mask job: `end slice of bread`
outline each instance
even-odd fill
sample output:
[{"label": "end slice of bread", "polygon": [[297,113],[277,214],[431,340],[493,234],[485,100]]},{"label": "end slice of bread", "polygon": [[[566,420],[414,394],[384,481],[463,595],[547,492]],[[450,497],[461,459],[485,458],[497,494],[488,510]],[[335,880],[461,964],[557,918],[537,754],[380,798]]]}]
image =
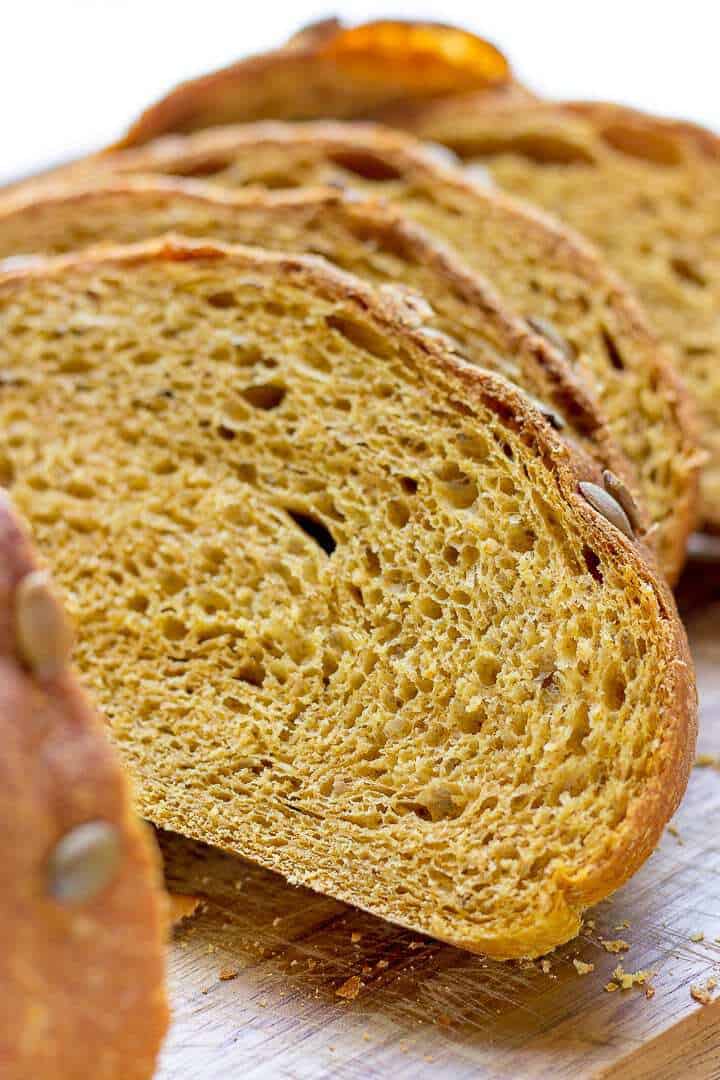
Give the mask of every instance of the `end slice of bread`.
[{"label": "end slice of bread", "polygon": [[583,909],[620,885],[651,851],[685,787],[694,746],[695,696],[689,654],[671,596],[646,559],[617,502],[599,488],[529,400],[504,380],[466,363],[420,327],[410,328],[376,290],[318,259],[186,242],[159,243],[57,259],[0,280],[1,437],[7,478],[67,596],[79,625],[78,663],[135,778],[142,811],[155,823],[237,852],[302,883],[439,938],[497,957],[537,956],[577,933]]},{"label": "end slice of bread", "polygon": [[493,44],[463,29],[431,22],[383,19],[345,28],[337,19],[328,19],[302,30],[279,49],[244,59],[222,69],[185,82],[143,112],[117,146],[138,146],[160,135],[198,130],[229,123],[271,119],[301,120],[322,117],[367,117],[374,111],[410,99],[426,100],[457,92],[513,85],[507,60]]},{"label": "end slice of bread", "polygon": [[94,1077],[150,1080],[168,1018],[163,982],[166,909],[157,850],[148,830],[133,815],[126,778],[99,722],[69,669],[69,634],[60,606],[5,493],[0,491],[0,823],[3,835],[3,881],[0,893],[0,1056],[4,1076],[56,1080],[86,1075],[91,1062]]},{"label": "end slice of bread", "polygon": [[656,551],[668,579],[675,582],[683,564],[687,538],[695,522],[700,457],[695,420],[690,398],[634,295],[581,236],[522,203],[492,190],[427,152],[412,138],[373,126],[333,124],[268,124],[224,129],[155,141],[147,146],[90,160],[62,174],[73,182],[108,173],[160,173],[207,178],[226,187],[261,185],[274,188],[330,182],[387,201],[460,252],[469,266],[490,280],[507,306],[566,351],[567,358],[598,399],[616,443],[637,471],[637,501],[646,505],[656,530]]}]

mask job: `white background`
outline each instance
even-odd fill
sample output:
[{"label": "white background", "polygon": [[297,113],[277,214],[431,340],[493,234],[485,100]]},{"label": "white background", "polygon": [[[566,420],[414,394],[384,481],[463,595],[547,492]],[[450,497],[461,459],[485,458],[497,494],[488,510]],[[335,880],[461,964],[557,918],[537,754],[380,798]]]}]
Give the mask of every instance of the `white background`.
[{"label": "white background", "polygon": [[333,13],[355,22],[378,15],[423,16],[459,23],[492,39],[506,51],[523,81],[549,95],[614,99],[672,115],[686,116],[720,128],[720,12],[715,0],[569,0],[340,0],[335,5],[314,0],[0,0],[0,179],[8,179],[100,146],[120,134],[137,113],[175,82],[275,44],[303,23]]}]

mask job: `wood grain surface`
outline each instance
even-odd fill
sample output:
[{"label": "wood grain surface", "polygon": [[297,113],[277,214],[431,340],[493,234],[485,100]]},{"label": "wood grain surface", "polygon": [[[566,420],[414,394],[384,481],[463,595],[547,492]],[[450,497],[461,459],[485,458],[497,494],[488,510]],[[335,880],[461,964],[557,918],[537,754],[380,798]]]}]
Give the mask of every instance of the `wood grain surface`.
[{"label": "wood grain surface", "polygon": [[[161,837],[170,889],[202,898],[198,911],[176,927],[169,956],[174,1021],[158,1073],[161,1080],[256,1080],[261,1077],[411,1080],[428,1077],[477,1078],[595,1078],[622,1075],[625,1080],[720,1079],[720,770],[708,762],[694,768],[687,797],[656,852],[627,887],[589,913],[582,935],[541,963],[493,963],[402,930],[302,888],[240,860],[170,835]],[[701,552],[681,583],[678,597],[693,647],[701,701],[700,763],[720,755],[720,566]],[[619,962],[625,972],[650,971],[651,997],[644,986],[606,991]],[[695,1001],[690,989],[718,979],[710,1005]],[[602,941],[626,940],[628,951],[608,953]],[[573,961],[595,965],[593,971],[580,975]]]}]

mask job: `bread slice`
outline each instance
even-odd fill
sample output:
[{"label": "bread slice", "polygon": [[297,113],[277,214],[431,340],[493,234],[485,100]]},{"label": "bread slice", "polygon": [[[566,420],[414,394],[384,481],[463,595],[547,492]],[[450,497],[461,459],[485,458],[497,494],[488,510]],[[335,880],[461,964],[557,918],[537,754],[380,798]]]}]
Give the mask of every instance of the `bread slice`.
[{"label": "bread slice", "polygon": [[448,142],[470,162],[489,168],[496,182],[504,189],[545,207],[590,237],[639,294],[661,336],[674,349],[674,359],[696,401],[701,423],[701,440],[709,458],[701,480],[701,519],[710,530],[720,530],[720,337],[716,320],[720,304],[720,211],[720,140],[713,133],[688,123],[655,117],[627,108],[599,103],[541,104],[519,108],[486,110],[477,96],[415,117],[421,132]]},{"label": "bread slice", "polygon": [[411,328],[392,300],[320,259],[182,241],[160,242],[51,260],[0,280],[0,431],[15,499],[28,515],[79,622],[78,663],[134,776],[142,811],[152,822],[244,855],[288,877],[409,927],[496,957],[536,956],[577,933],[583,909],[618,887],[649,854],[685,788],[695,741],[695,696],[689,653],[670,593],[646,559],[624,513],[524,395],[503,379],[470,365],[421,328]]},{"label": "bread slice", "polygon": [[272,119],[296,120],[329,117],[367,116],[374,111],[411,100],[425,100],[459,92],[512,85],[510,68],[504,56],[489,42],[466,31],[439,23],[395,20],[378,20],[347,28],[336,19],[327,19],[303,29],[277,50],[247,58],[222,69],[185,82],[145,111],[117,146],[140,145],[160,135],[176,132],[184,133],[228,123]]},{"label": "bread slice", "polygon": [[4,492],[0,492],[0,818],[3,837],[3,874],[0,895],[0,1064],[7,1080],[59,1080],[90,1075],[105,1080],[149,1080],[168,1019],[163,983],[164,971],[165,901],[154,840],[132,814],[127,784],[117,758],[68,665],[70,637],[63,613]]},{"label": "bread slice", "polygon": [[371,126],[332,124],[266,124],[232,128],[161,140],[140,149],[106,155],[66,171],[65,178],[75,183],[106,174],[158,173],[211,178],[214,183],[230,187],[258,184],[275,188],[321,183],[338,184],[386,200],[458,250],[471,268],[489,278],[507,305],[555,341],[598,398],[616,442],[637,472],[637,501],[646,505],[656,529],[656,550],[667,577],[674,582],[682,566],[687,538],[694,524],[699,460],[693,418],[687,395],[635,299],[588,245],[578,236],[520,203],[488,190],[401,134]]},{"label": "bread slice", "polygon": [[[423,321],[471,362],[507,377],[532,395],[570,445],[585,452],[631,487],[635,485],[635,472],[615,444],[595,401],[574,375],[562,352],[508,311],[486,281],[470,271],[451,250],[434,242],[429,234],[381,203],[349,197],[334,189],[303,189],[282,192],[232,191],[192,181],[158,177],[101,180],[99,184],[53,191],[0,206],[0,268],[34,253],[63,253],[99,243],[131,243],[175,230],[184,236],[323,255],[345,270],[378,285],[397,302],[405,320],[413,324]],[[650,521],[646,511],[639,506],[634,527],[645,534]]]}]

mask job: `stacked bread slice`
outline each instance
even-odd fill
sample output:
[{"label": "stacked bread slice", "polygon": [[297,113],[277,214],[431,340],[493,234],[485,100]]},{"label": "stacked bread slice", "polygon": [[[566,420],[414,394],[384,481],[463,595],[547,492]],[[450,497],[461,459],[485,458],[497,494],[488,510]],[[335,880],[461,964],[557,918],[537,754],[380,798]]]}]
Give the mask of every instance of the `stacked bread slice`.
[{"label": "stacked bread slice", "polygon": [[537,956],[576,934],[585,909],[620,885],[651,852],[685,788],[696,734],[692,664],[667,582],[677,579],[694,519],[699,458],[689,397],[635,295],[579,234],[488,185],[485,172],[460,169],[451,153],[387,128],[359,123],[256,123],[222,127],[229,120],[406,114],[419,124],[449,106],[435,99],[471,90],[487,113],[534,108],[496,49],[453,28],[381,23],[346,31],[332,21],[310,28],[277,51],[187,85],[147,112],[119,147],[8,192],[0,204],[0,479],[28,521],[78,626],[77,663],[134,780],[139,809],[154,824],[209,842],[401,924],[496,958]]},{"label": "stacked bread slice", "polygon": [[69,668],[70,632],[45,570],[41,567],[6,495],[0,492],[0,820],[3,832],[4,866],[0,905],[1,944],[0,951],[0,1058],[4,1077],[55,1079],[90,1076],[149,1080],[168,1019],[163,983],[163,946],[166,914],[155,844],[130,809],[129,787],[99,722]]}]

